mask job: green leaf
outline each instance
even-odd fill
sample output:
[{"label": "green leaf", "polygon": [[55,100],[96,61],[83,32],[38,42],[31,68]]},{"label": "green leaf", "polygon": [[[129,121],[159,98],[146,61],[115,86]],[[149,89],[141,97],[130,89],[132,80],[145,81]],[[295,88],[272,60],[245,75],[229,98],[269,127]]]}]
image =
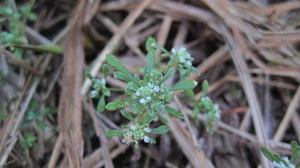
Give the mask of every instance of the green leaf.
[{"label": "green leaf", "polygon": [[164,116],[159,115],[159,119],[163,124],[167,124],[168,122],[168,120],[163,117]]},{"label": "green leaf", "polygon": [[121,110],[121,115],[127,119],[131,121],[133,120],[133,118],[131,114],[127,111],[125,110]]},{"label": "green leaf", "polygon": [[167,126],[163,125],[159,127],[151,130],[151,133],[159,134],[163,134],[168,132],[169,130],[169,128]]},{"label": "green leaf", "polygon": [[46,123],[38,120],[36,120],[36,125],[37,129],[39,129],[41,131],[45,131],[45,128],[48,126],[45,124]]},{"label": "green leaf", "polygon": [[168,71],[165,75],[160,82],[161,83],[165,82],[166,81],[175,74],[176,70],[175,69],[172,69],[168,70]]},{"label": "green leaf", "polygon": [[110,96],[111,94],[110,90],[109,89],[105,87],[105,88],[102,89],[103,94],[106,96]]},{"label": "green leaf", "polygon": [[291,160],[297,162],[297,164],[299,163],[300,165],[299,161],[300,163],[300,147],[297,142],[293,140],[292,142],[291,140],[291,145],[292,151]]},{"label": "green leaf", "polygon": [[149,124],[154,118],[153,114],[152,116],[149,112],[147,114],[146,112],[144,116],[141,124],[144,125],[145,124]]},{"label": "green leaf", "polygon": [[198,108],[194,108],[192,112],[192,118],[197,118],[198,112],[199,114],[199,109]]},{"label": "green leaf", "polygon": [[94,80],[94,78],[90,72],[87,72],[86,75],[86,77],[92,81]]},{"label": "green leaf", "polygon": [[282,160],[279,155],[272,152],[272,151],[265,147],[261,147],[260,149],[261,151],[264,155],[266,157],[271,161],[275,161],[278,162]]},{"label": "green leaf", "polygon": [[274,161],[273,154],[269,149],[265,147],[261,147],[260,149],[262,153],[263,153],[265,157],[269,159],[270,161]]},{"label": "green leaf", "polygon": [[125,134],[126,132],[121,131],[117,130],[110,130],[106,132],[106,136],[110,137],[117,136],[121,136]]},{"label": "green leaf", "polygon": [[110,69],[109,65],[105,63],[105,65],[104,63],[101,70],[104,75],[108,76],[110,73]]},{"label": "green leaf", "polygon": [[202,84],[202,90],[204,95],[206,95],[208,92],[209,84],[207,80],[204,80]]},{"label": "green leaf", "polygon": [[146,50],[149,52],[153,52],[151,51],[155,50],[155,47],[157,44],[156,40],[152,37],[151,36],[147,38],[146,43]]},{"label": "green leaf", "polygon": [[59,46],[55,45],[12,45],[12,47],[28,50],[39,52],[46,52],[54,54],[63,54],[63,48]]},{"label": "green leaf", "polygon": [[176,110],[168,106],[165,108],[166,110],[170,115],[179,119],[184,119],[184,115],[180,112],[179,112]]},{"label": "green leaf", "polygon": [[106,59],[107,63],[117,70],[121,72],[125,75],[131,79],[132,79],[132,76],[128,70],[117,58],[117,57],[114,56],[110,54],[109,53],[106,57]]},{"label": "green leaf", "polygon": [[105,109],[105,100],[104,95],[102,95],[98,103],[97,108],[97,112],[101,112],[100,113],[104,111]]},{"label": "green leaf", "polygon": [[173,86],[170,90],[172,91],[181,90],[183,91],[184,90],[194,89],[197,85],[197,82],[192,80],[182,80],[180,81]]},{"label": "green leaf", "polygon": [[194,93],[195,92],[191,89],[187,90],[184,90],[184,93],[188,96],[194,98],[195,97]]},{"label": "green leaf", "polygon": [[120,100],[115,100],[109,103],[105,106],[106,109],[112,111],[122,108],[123,108],[127,106],[128,106],[128,102]]},{"label": "green leaf", "polygon": [[132,81],[132,77],[131,79],[132,76],[127,74],[125,74],[121,72],[114,72],[113,74],[114,78],[115,78],[128,82]]},{"label": "green leaf", "polygon": [[154,60],[155,56],[155,51],[151,52],[149,51],[147,54],[147,65],[150,71],[154,68],[155,58]]}]

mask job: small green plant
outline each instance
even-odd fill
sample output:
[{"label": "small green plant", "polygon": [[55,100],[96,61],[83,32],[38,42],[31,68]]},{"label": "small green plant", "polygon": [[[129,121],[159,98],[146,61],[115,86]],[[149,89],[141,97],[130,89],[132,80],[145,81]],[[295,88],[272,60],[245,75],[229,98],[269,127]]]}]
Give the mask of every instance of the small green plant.
[{"label": "small green plant", "polygon": [[0,34],[1,40],[0,38],[0,43],[1,45],[14,44],[21,44],[26,42],[26,38],[25,40],[24,35],[26,28],[26,24],[27,20],[31,20],[32,21],[36,19],[36,15],[33,13],[31,11],[34,1],[32,1],[23,5],[18,8],[13,0],[7,0],[5,4],[0,9],[1,22],[3,22],[7,21],[8,23],[7,28],[6,26],[6,31],[2,31]]},{"label": "small green plant", "polygon": [[290,161],[287,157],[280,157],[280,155],[273,152],[267,148],[266,147],[262,147],[260,148],[265,157],[266,157],[271,161],[273,166],[276,168],[300,168],[300,147],[296,141],[292,141],[291,143],[292,153]]},{"label": "small green plant", "polygon": [[36,15],[33,13],[31,11],[34,1],[32,0],[28,3],[22,5],[18,7],[17,6],[14,0],[6,0],[6,2],[0,8],[0,23],[4,23],[5,26],[1,26],[0,39],[0,45],[4,45],[9,46],[10,50],[13,51],[16,56],[21,57],[21,52],[20,50],[16,48],[11,46],[12,45],[19,44],[23,44],[27,43],[27,41],[24,35],[26,28],[27,24],[26,24],[28,20],[34,21],[36,19]]},{"label": "small green plant", "polygon": [[193,111],[192,116],[194,118],[196,118],[198,113],[201,111],[205,112],[205,116],[207,119],[207,123],[206,127],[208,132],[210,133],[214,132],[212,130],[212,124],[215,120],[216,121],[220,120],[220,109],[218,104],[213,103],[212,99],[208,96],[207,96],[209,84],[205,79],[202,84],[202,88],[203,96],[201,96],[199,100],[195,100],[195,107]]},{"label": "small green plant", "polygon": [[28,109],[25,114],[25,119],[21,127],[21,130],[24,134],[24,136],[22,140],[20,140],[20,143],[22,147],[26,148],[30,148],[34,147],[36,142],[37,138],[31,128],[33,125],[40,131],[52,130],[54,131],[57,129],[44,123],[41,119],[41,117],[45,117],[50,115],[56,113],[56,110],[54,109],[48,108],[44,108],[42,111],[38,110],[38,106],[39,106],[38,102],[36,100],[32,100]]},{"label": "small green plant", "polygon": [[[106,104],[105,101],[105,96],[110,96],[110,92],[106,85],[105,78],[97,79],[88,74],[88,78],[92,81],[92,86],[91,97],[100,99],[97,108],[97,112],[103,112],[105,109],[111,111],[120,110],[121,115],[130,121],[129,125],[121,126],[122,130],[111,130],[106,133],[108,137],[117,136],[123,136],[122,142],[126,144],[134,144],[137,148],[140,140],[146,143],[155,144],[155,139],[151,138],[151,134],[160,134],[167,133],[170,129],[165,125],[167,121],[163,116],[167,113],[171,116],[180,119],[184,119],[184,114],[169,106],[173,99],[174,92],[183,92],[193,96],[193,89],[197,86],[197,82],[192,80],[187,80],[186,76],[196,71],[192,64],[193,59],[185,48],[173,49],[169,52],[161,46],[159,46],[154,38],[150,37],[146,40],[147,59],[147,63],[144,67],[142,80],[138,74],[131,74],[127,68],[114,56],[110,54],[107,55],[106,60],[107,64],[102,67],[105,69],[105,76],[109,75],[108,65],[116,70],[113,74],[114,78],[116,78],[126,82],[127,84],[124,90],[125,97],[116,99]],[[168,57],[169,59],[167,68],[157,68],[155,57],[158,49],[162,52],[161,56]],[[220,110],[209,102],[203,100],[196,105],[198,109],[203,108],[207,111],[213,111],[213,115],[217,116],[219,111]],[[176,75],[177,71],[181,79],[171,87],[167,85],[167,80]],[[152,123],[159,120],[164,124],[152,129]],[[210,121],[217,120],[209,114],[207,116]],[[208,84],[204,86],[208,87]]]}]

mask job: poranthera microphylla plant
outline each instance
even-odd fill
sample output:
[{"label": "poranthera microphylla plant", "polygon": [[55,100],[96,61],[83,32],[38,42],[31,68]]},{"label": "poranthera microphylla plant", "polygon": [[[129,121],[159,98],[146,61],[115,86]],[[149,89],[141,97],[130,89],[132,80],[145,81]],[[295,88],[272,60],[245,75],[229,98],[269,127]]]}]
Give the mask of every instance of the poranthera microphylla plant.
[{"label": "poranthera microphylla plant", "polygon": [[291,157],[289,160],[287,157],[283,157],[283,158],[279,155],[273,152],[267,148],[266,147],[262,147],[260,148],[262,152],[265,156],[266,157],[271,161],[273,166],[276,168],[300,168],[300,147],[296,141],[291,141]]},{"label": "poranthera microphylla plant", "polygon": [[[158,134],[167,133],[169,130],[165,124],[155,128],[152,128],[152,123],[159,120],[164,124],[168,121],[163,117],[164,113],[168,113],[170,116],[183,119],[183,114],[175,109],[169,106],[173,99],[174,92],[177,91],[182,92],[194,99],[195,104],[195,108],[193,111],[193,115],[195,118],[200,111],[205,111],[208,122],[208,130],[211,130],[211,122],[220,119],[220,111],[218,106],[214,104],[211,99],[207,96],[207,91],[208,85],[207,81],[203,82],[202,87],[205,94],[200,100],[195,100],[193,90],[197,85],[196,81],[185,79],[189,74],[196,71],[192,64],[193,59],[186,49],[182,47],[178,49],[174,48],[169,52],[161,46],[159,46],[154,38],[150,37],[146,40],[147,60],[147,64],[144,66],[142,79],[137,73],[131,74],[125,66],[114,56],[110,54],[106,57],[107,64],[104,64],[102,69],[105,77],[100,79],[95,78],[89,74],[87,76],[92,82],[91,98],[99,98],[97,109],[98,112],[103,112],[105,109],[111,111],[120,110],[121,115],[130,121],[129,125],[121,126],[122,130],[111,130],[107,132],[107,136],[123,136],[122,142],[126,144],[134,144],[137,148],[140,140],[146,143],[154,144],[156,140],[151,137],[151,134]],[[106,96],[110,96],[111,92],[106,86],[106,80],[105,78],[110,72],[110,67],[116,70],[113,74],[114,78],[119,79],[127,83],[124,91],[126,98],[118,99],[115,100],[106,104],[105,99]],[[158,69],[155,60],[155,56],[158,50],[162,52],[161,56],[169,58],[168,67]],[[166,83],[167,80],[176,75],[177,71],[181,79],[170,88]]]}]

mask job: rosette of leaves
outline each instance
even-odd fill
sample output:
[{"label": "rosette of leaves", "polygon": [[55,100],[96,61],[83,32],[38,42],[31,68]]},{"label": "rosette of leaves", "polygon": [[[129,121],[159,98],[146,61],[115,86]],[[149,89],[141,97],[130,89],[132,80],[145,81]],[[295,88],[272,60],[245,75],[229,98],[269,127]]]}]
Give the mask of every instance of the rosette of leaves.
[{"label": "rosette of leaves", "polygon": [[[197,86],[197,82],[183,78],[171,87],[166,86],[166,81],[176,74],[176,69],[170,66],[166,70],[161,71],[156,68],[155,61],[155,56],[158,49],[166,53],[165,49],[157,45],[156,40],[150,36],[146,41],[147,59],[147,63],[144,67],[144,72],[142,78],[137,74],[131,74],[127,68],[114,56],[110,54],[106,56],[106,62],[117,71],[113,73],[114,78],[119,79],[127,83],[126,87],[124,90],[126,98],[122,99],[117,99],[109,103],[105,107],[106,109],[112,111],[120,109],[122,115],[131,121],[132,125],[138,128],[144,128],[145,125],[150,125],[152,121],[159,119],[163,122],[167,122],[161,115],[166,112],[170,115],[183,120],[183,114],[172,108],[169,105],[173,98],[174,91],[181,91],[192,90]],[[137,143],[144,136],[134,136],[135,134],[141,135],[141,132],[133,130],[123,126],[124,131],[112,130],[107,133],[108,136],[114,136],[127,135],[127,139],[129,139],[127,133],[133,140],[129,142]],[[158,130],[149,132],[150,133],[165,133],[167,127],[163,125]],[[149,137],[151,141],[143,141],[148,143],[155,142]],[[121,109],[130,109],[130,112],[126,111]],[[144,135],[149,134],[144,132]]]},{"label": "rosette of leaves", "polygon": [[282,157],[278,154],[273,152],[269,149],[265,147],[261,147],[260,149],[261,151],[264,155],[267,158],[271,161],[273,166],[276,168],[300,168],[300,147],[296,141],[291,141],[291,146],[292,152],[290,161],[287,157]]}]

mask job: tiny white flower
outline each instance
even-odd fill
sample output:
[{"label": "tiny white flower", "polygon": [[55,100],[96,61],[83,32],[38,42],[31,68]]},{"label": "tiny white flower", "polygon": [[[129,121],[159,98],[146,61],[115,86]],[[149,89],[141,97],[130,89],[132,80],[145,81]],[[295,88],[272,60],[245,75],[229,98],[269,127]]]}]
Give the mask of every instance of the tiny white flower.
[{"label": "tiny white flower", "polygon": [[146,99],[147,102],[151,101],[152,98],[149,96],[147,96]]},{"label": "tiny white flower", "polygon": [[174,54],[176,54],[177,50],[176,48],[172,48],[171,52]]},{"label": "tiny white flower", "polygon": [[181,52],[186,52],[186,48],[184,47],[180,47],[179,50]]},{"label": "tiny white flower", "polygon": [[144,136],[143,140],[144,140],[145,143],[149,143],[150,142],[150,138],[148,136]]},{"label": "tiny white flower", "polygon": [[189,60],[188,62],[186,62],[187,67],[188,66],[192,66],[192,64]]},{"label": "tiny white flower", "polygon": [[280,165],[278,162],[273,161],[272,164],[273,166],[279,168],[283,168],[281,163]]},{"label": "tiny white flower", "polygon": [[148,133],[152,131],[151,130],[150,128],[144,128],[143,130]]},{"label": "tiny white flower", "polygon": [[288,158],[287,157],[283,157],[283,160],[287,162],[288,164],[290,162]]},{"label": "tiny white flower", "polygon": [[136,96],[141,96],[141,95],[140,91],[136,91]]},{"label": "tiny white flower", "polygon": [[196,86],[198,83],[198,82],[194,80],[193,82]]},{"label": "tiny white flower", "polygon": [[152,89],[154,86],[152,83],[147,83],[147,86]]},{"label": "tiny white flower", "polygon": [[135,125],[131,125],[130,128],[130,129],[134,131],[134,129],[135,131],[137,127]]},{"label": "tiny white flower", "polygon": [[217,104],[215,104],[214,107],[215,111],[220,111],[219,105]]},{"label": "tiny white flower", "polygon": [[159,92],[160,89],[159,86],[154,86],[153,90],[155,91],[153,92]]},{"label": "tiny white flower", "polygon": [[180,64],[181,63],[185,63],[186,62],[185,58],[181,56],[179,59]]},{"label": "tiny white flower", "polygon": [[145,98],[143,98],[138,101],[142,104],[146,104],[146,102]]},{"label": "tiny white flower", "polygon": [[91,90],[91,97],[96,97],[98,95],[98,91],[97,90],[93,90],[92,92]]},{"label": "tiny white flower", "polygon": [[216,113],[214,116],[215,118],[220,119],[220,113]]},{"label": "tiny white flower", "polygon": [[106,83],[106,81],[103,77],[101,80],[100,78],[100,83],[103,85],[107,84]]}]

